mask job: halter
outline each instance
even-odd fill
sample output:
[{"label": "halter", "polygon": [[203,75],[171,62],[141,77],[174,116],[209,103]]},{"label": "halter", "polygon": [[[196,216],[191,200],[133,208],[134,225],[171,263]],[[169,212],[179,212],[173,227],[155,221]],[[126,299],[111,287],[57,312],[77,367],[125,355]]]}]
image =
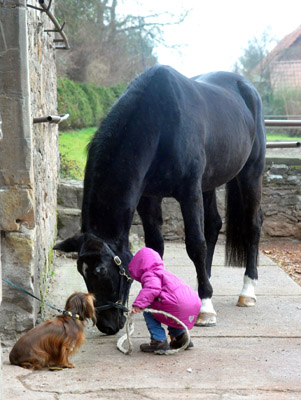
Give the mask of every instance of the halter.
[{"label": "halter", "polygon": [[129,311],[127,307],[125,305],[127,299],[126,296],[127,291],[127,287],[125,287],[125,283],[129,288],[132,282],[132,278],[127,274],[125,269],[122,265],[122,262],[120,258],[113,252],[109,246],[109,245],[104,242],[103,243],[104,245],[113,258],[115,264],[118,268],[119,270],[119,274],[121,275],[118,300],[115,302],[107,301],[107,304],[101,306],[95,307],[95,309],[103,311],[103,310],[107,310],[113,308],[121,309],[125,312]]}]

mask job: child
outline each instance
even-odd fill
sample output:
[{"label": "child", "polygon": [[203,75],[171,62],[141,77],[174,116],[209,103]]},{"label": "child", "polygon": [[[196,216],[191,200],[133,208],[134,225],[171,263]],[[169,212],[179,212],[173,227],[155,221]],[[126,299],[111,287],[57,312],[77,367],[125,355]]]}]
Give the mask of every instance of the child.
[{"label": "child", "polygon": [[[136,253],[129,265],[129,271],[132,278],[142,283],[142,288],[139,293],[132,306],[131,314],[135,314],[140,312],[147,307],[158,310],[165,311],[176,317],[186,325],[188,329],[192,329],[201,306],[201,301],[197,293],[179,278],[170,272],[164,269],[164,264],[159,254],[150,248],[145,247]],[[151,342],[140,345],[141,352],[153,352],[159,350],[164,350],[180,348],[187,341],[187,335],[182,326],[178,324],[172,319],[160,314],[153,314],[148,312],[144,312],[144,317],[151,336]],[[171,342],[169,347],[164,328],[161,325],[161,323],[167,324]],[[191,341],[188,347],[194,347]]]}]

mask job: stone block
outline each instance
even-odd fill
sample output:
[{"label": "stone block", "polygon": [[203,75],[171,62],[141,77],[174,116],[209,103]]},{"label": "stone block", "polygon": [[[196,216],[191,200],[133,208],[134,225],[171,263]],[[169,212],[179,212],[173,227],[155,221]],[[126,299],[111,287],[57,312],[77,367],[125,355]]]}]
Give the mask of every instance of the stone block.
[{"label": "stone block", "polygon": [[294,223],[287,218],[280,215],[276,215],[278,216],[263,220],[263,233],[269,236],[274,237],[290,237],[301,238],[301,223]]},{"label": "stone block", "polygon": [[282,175],[288,172],[289,167],[287,165],[283,164],[278,165],[274,164],[271,168],[270,170],[270,174],[276,174],[274,175],[280,174]]},{"label": "stone block", "polygon": [[[21,266],[18,268],[23,268],[27,269],[30,265],[34,257],[34,249],[32,245],[34,241],[34,232],[29,230],[25,233],[23,229],[23,232],[14,232],[6,233],[4,242],[5,246],[2,250],[3,250],[3,256],[6,261],[5,266],[5,272],[9,271],[9,264]],[[34,272],[29,270],[32,275]],[[17,274],[19,277],[19,273],[17,270]]]},{"label": "stone block", "polygon": [[[22,6],[26,5],[26,1],[5,0],[4,2],[0,2],[1,12],[0,16],[2,27],[2,31],[5,38],[6,49],[16,49],[20,48],[20,50],[25,52],[27,50],[22,47],[27,39],[22,33],[26,28],[26,20],[25,16],[27,12],[25,8],[15,6]],[[14,30],[9,28],[14,25]]]},{"label": "stone block", "polygon": [[[0,175],[0,186],[6,186],[18,184],[23,185],[28,185],[32,184],[33,175],[32,166],[32,161],[31,148],[32,150],[31,135],[29,117],[30,113],[29,108],[26,109],[27,105],[25,100],[14,99],[12,98],[8,101],[0,97],[0,107],[2,115],[5,115],[2,128],[3,132],[3,138],[1,142],[0,153],[1,164]],[[17,115],[20,119],[21,123],[18,123]]]},{"label": "stone block", "polygon": [[291,175],[289,176],[288,176],[287,180],[289,181],[287,182],[294,183],[299,183],[300,181],[300,177],[295,175]]},{"label": "stone block", "polygon": [[26,6],[26,0],[0,0],[0,7],[11,8],[15,8],[21,6]]},{"label": "stone block", "polygon": [[65,208],[59,207],[58,210],[58,216],[57,214],[58,220],[58,234],[59,238],[63,240],[67,238],[76,234],[80,233],[81,227],[81,210],[77,209],[69,208]]},{"label": "stone block", "polygon": [[14,231],[19,230],[21,224],[26,224],[29,228],[33,228],[35,226],[34,215],[34,211],[33,194],[31,189],[23,189],[16,187],[11,187],[7,189],[0,189],[0,230],[7,231]]},{"label": "stone block", "polygon": [[269,174],[268,176],[267,174],[266,181],[269,183],[282,183],[284,180],[283,176],[278,174],[277,175],[275,174]]},{"label": "stone block", "polygon": [[[34,264],[34,243],[35,235],[34,231],[23,229],[23,232],[12,232],[3,234],[2,247],[2,262],[4,267],[2,273],[3,277],[34,294],[34,290],[33,285],[35,273]],[[3,282],[3,299],[0,314],[0,330],[4,335],[5,340],[13,340],[19,333],[31,328],[34,324],[36,309],[39,308],[39,304],[35,304],[36,300],[11,286]]]},{"label": "stone block", "polygon": [[63,207],[70,208],[81,209],[83,196],[83,182],[74,180],[62,180],[58,188],[57,199],[58,204]]},{"label": "stone block", "polygon": [[28,80],[28,54],[26,16],[26,9],[18,7],[16,1],[5,2],[0,14],[1,32],[4,39],[2,45],[4,53],[0,53],[0,71],[2,79],[0,85],[0,105],[3,121],[3,138],[0,149],[1,168],[0,173],[0,186],[5,186],[17,184],[28,185],[32,184],[32,160],[31,151],[32,147],[31,138],[30,110]]},{"label": "stone block", "polygon": [[295,174],[296,175],[301,175],[301,167],[296,166],[294,167],[293,168],[293,169],[291,173]]}]

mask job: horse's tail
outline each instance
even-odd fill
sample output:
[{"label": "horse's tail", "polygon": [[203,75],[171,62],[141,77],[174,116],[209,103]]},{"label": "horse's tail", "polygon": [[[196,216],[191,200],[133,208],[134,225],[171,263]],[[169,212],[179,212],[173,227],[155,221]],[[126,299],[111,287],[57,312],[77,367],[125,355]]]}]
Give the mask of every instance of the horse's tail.
[{"label": "horse's tail", "polygon": [[226,184],[226,265],[236,266],[240,267],[245,266],[247,258],[247,241],[245,236],[246,230],[244,227],[245,218],[242,197],[239,189],[237,180],[235,178]]},{"label": "horse's tail", "polygon": [[[249,224],[248,220],[250,216],[246,215],[246,208],[244,200],[236,178],[234,178],[226,184],[226,264],[233,266],[246,266],[249,244],[253,242],[254,238],[254,233],[252,228]],[[257,174],[256,178],[260,177],[263,173],[265,157],[265,134],[263,112],[261,100],[259,95],[255,88],[250,85],[246,80],[238,81],[238,88],[247,106],[253,115],[254,121],[255,136],[253,145],[256,149],[253,163],[256,162],[257,168]],[[262,224],[262,217],[260,207],[258,210],[258,224]],[[260,195],[258,191],[256,199],[260,202]]]}]

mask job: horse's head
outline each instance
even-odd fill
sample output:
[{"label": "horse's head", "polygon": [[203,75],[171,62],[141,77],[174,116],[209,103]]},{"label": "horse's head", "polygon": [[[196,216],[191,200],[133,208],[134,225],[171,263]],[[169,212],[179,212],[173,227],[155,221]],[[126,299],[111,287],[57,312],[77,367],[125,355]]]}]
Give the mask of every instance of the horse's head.
[{"label": "horse's head", "polygon": [[95,297],[95,304],[97,319],[96,325],[100,331],[109,335],[117,333],[124,325],[125,319],[123,313],[126,309],[125,304],[128,297],[131,281],[128,271],[128,265],[131,255],[128,250],[116,255],[114,245],[109,245],[97,237],[91,234],[84,234],[82,235],[73,237],[61,242],[54,246],[54,250],[60,250],[66,252],[78,252],[77,268],[84,279],[89,293],[93,293]]}]

